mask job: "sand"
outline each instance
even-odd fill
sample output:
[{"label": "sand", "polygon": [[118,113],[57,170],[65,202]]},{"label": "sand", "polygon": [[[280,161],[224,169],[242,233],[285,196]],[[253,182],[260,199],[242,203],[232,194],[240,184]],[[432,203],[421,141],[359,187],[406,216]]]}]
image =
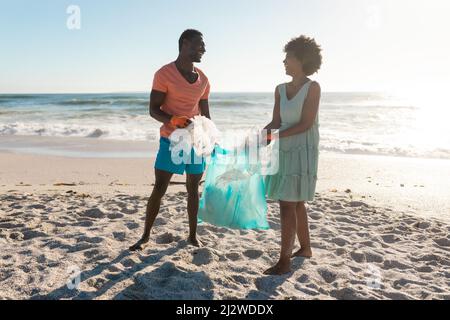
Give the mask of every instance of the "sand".
[{"label": "sand", "polygon": [[[126,249],[139,238],[142,232],[145,206],[153,182],[152,159],[81,159],[6,153],[0,154],[0,299],[450,299],[450,228],[446,186],[446,179],[432,180],[433,174],[443,176],[450,167],[446,161],[424,162],[379,157],[322,155],[320,167],[321,176],[315,201],[308,204],[314,257],[309,260],[294,258],[292,272],[284,276],[266,276],[262,274],[278,257],[280,234],[279,208],[277,203],[269,203],[269,221],[272,229],[265,231],[239,231],[202,224],[197,233],[206,246],[200,249],[187,245],[186,240],[188,229],[184,186],[177,184],[170,186],[151,237],[151,245],[142,252],[132,254]],[[414,175],[396,174],[401,168],[420,170],[422,166],[431,168],[427,173]],[[80,283],[70,277],[80,271]],[[406,195],[427,201],[402,199]],[[182,182],[184,177],[177,177],[176,182]]]}]

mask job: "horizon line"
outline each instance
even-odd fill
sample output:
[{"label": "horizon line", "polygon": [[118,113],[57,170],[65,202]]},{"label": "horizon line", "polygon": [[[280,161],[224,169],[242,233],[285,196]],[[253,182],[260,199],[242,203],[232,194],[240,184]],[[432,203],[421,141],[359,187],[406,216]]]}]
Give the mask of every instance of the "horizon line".
[{"label": "horizon line", "polygon": [[[4,93],[0,92],[0,95],[55,95],[84,94],[86,95],[91,94],[98,94],[96,95],[105,94],[150,94],[150,91],[112,91],[108,92],[12,92]],[[211,94],[234,93],[238,94],[247,93],[268,93],[273,94],[273,91],[212,91]],[[367,93],[390,93],[387,91],[367,91],[358,90],[356,91],[326,91],[322,92],[331,94],[336,93],[362,93],[360,94]]]}]

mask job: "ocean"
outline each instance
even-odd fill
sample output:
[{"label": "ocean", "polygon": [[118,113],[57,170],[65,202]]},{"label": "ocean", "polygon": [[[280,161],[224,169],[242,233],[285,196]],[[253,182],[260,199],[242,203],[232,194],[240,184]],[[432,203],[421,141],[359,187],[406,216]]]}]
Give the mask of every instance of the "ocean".
[{"label": "ocean", "polygon": [[[321,151],[338,153],[450,159],[450,127],[448,120],[438,116],[431,117],[429,111],[413,103],[386,94],[376,93],[323,93],[319,114],[321,140],[320,147]],[[159,123],[151,118],[148,111],[148,94],[144,93],[122,94],[0,94],[0,147],[5,136],[79,137],[99,140],[134,141],[157,141],[159,134]],[[212,93],[210,100],[210,109],[212,118],[220,130],[241,129],[264,126],[271,120],[273,105],[273,93]]]}]

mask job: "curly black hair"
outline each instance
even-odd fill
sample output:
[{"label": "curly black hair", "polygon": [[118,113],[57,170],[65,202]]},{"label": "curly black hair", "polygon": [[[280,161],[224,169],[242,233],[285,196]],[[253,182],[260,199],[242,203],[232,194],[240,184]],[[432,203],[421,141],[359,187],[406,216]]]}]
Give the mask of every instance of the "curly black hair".
[{"label": "curly black hair", "polygon": [[309,76],[315,73],[320,69],[322,62],[321,47],[316,43],[315,39],[302,35],[292,39],[285,45],[284,50],[286,53],[289,52],[294,54],[296,58],[302,62],[303,68],[304,73]]},{"label": "curly black hair", "polygon": [[195,37],[198,36],[202,37],[203,35],[200,31],[193,29],[186,29],[181,35],[179,39],[179,50],[180,52],[183,44],[184,39],[185,40],[191,40]]}]

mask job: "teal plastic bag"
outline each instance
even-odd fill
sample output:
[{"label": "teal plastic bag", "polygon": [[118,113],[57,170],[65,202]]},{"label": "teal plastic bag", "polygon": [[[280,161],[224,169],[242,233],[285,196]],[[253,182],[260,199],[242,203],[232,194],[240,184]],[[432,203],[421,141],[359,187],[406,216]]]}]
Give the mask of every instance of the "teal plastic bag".
[{"label": "teal plastic bag", "polygon": [[227,151],[217,146],[211,157],[211,161],[206,173],[206,180],[199,207],[198,216],[199,222],[207,222],[214,225],[236,229],[269,229],[269,225],[267,221],[267,206],[265,195],[264,179],[260,172],[258,165],[249,164],[247,151],[243,151],[238,154]]}]

